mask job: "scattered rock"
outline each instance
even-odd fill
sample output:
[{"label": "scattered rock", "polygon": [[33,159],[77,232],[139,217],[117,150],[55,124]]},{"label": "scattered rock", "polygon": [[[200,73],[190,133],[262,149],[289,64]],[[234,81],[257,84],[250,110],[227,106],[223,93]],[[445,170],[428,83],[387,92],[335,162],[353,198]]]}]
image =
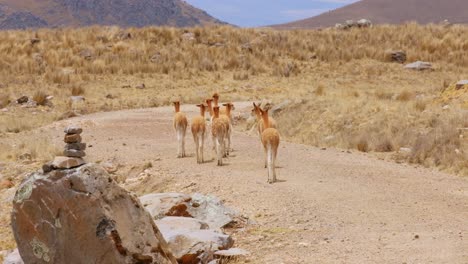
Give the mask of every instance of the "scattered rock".
[{"label": "scattered rock", "polygon": [[191,41],[195,40],[195,34],[191,32],[186,32],[182,34],[182,38],[185,40]]},{"label": "scattered rock", "polygon": [[57,156],[52,162],[52,168],[57,169],[69,169],[78,167],[86,163],[85,162],[82,158],[77,158],[69,157]]},{"label": "scattered rock", "polygon": [[144,83],[138,85],[134,88],[139,89],[145,89],[146,87]]},{"label": "scattered rock", "polygon": [[424,70],[431,70],[432,68],[432,64],[428,62],[418,61],[416,61],[416,62],[405,65],[405,68],[408,69],[423,71]]},{"label": "scattered rock", "polygon": [[54,168],[52,164],[52,162],[49,162],[45,164],[42,167],[43,173],[47,173],[51,172]]},{"label": "scattered rock", "polygon": [[407,56],[405,51],[399,50],[394,51],[390,50],[385,53],[386,59],[387,61],[400,63],[402,64],[406,62]]},{"label": "scattered rock", "polygon": [[463,80],[459,81],[456,85],[456,90],[459,90],[465,87],[468,87],[468,80]]},{"label": "scattered rock", "polygon": [[241,45],[241,49],[244,51],[253,52],[253,49],[251,44],[249,43],[245,43]]},{"label": "scattered rock", "polygon": [[15,101],[19,104],[24,104],[28,102],[29,100],[30,99],[26,96],[22,96]]},{"label": "scattered rock", "polygon": [[83,96],[70,96],[70,101],[71,99],[72,103],[84,102],[85,101],[85,97]]},{"label": "scattered rock", "polygon": [[161,57],[162,57],[160,52],[155,53],[152,57],[151,55],[150,61],[154,63],[158,63],[161,62]]},{"label": "scattered rock", "polygon": [[40,43],[41,40],[38,38],[34,38],[30,39],[31,46],[32,45],[34,45]]},{"label": "scattered rock", "polygon": [[449,105],[445,105],[441,108],[444,110],[446,110],[450,109],[450,106]]},{"label": "scattered rock", "polygon": [[177,263],[170,251],[161,233],[137,199],[112,181],[104,169],[95,164],[88,164],[76,169],[61,171],[53,171],[46,175],[39,173],[34,173],[22,183],[15,195],[13,203],[12,224],[14,235],[21,255],[26,263],[70,263],[71,259],[75,263]]},{"label": "scattered rock", "polygon": [[18,159],[24,161],[28,161],[32,160],[32,155],[29,153],[24,153],[20,155],[19,154]]},{"label": "scattered rock", "polygon": [[132,34],[129,32],[119,32],[116,37],[118,37],[116,38],[120,40],[124,40],[131,39],[132,38]]},{"label": "scattered rock", "polygon": [[357,21],[357,26],[360,28],[365,28],[372,27],[372,22],[370,20],[366,19],[361,19]]},{"label": "scattered rock", "polygon": [[94,57],[93,52],[89,49],[85,49],[83,50],[78,54],[86,60],[92,60]]},{"label": "scattered rock", "polygon": [[289,105],[292,103],[291,100],[288,99],[279,104],[274,106],[275,107],[271,108],[270,113],[271,115],[275,115],[283,110]]},{"label": "scattered rock", "polygon": [[413,149],[409,148],[402,147],[398,150],[401,152],[406,153],[410,153],[412,150]]},{"label": "scattered rock", "polygon": [[76,72],[76,70],[72,68],[68,68],[70,67],[66,68],[62,68],[61,70],[61,73],[64,75],[68,75],[75,74]]},{"label": "scattered rock", "polygon": [[24,263],[21,257],[17,248],[7,255],[3,261],[3,264],[24,264]]},{"label": "scattered rock", "polygon": [[0,183],[0,190],[7,189],[14,187],[14,186],[13,182],[7,179],[3,179],[5,180],[1,180]]}]

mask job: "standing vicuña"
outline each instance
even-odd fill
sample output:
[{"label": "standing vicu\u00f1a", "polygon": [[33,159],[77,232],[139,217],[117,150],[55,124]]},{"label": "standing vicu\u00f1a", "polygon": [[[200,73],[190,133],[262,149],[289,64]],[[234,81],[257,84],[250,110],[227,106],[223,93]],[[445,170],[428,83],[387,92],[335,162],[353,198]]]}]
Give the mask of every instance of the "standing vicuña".
[{"label": "standing vicu\u00f1a", "polygon": [[280,139],[277,129],[269,127],[270,126],[268,114],[268,110],[263,110],[259,108],[262,117],[264,128],[265,128],[261,135],[262,142],[266,155],[266,162],[268,170],[268,183],[272,183],[276,182],[276,177],[275,166],[278,148],[279,147]]},{"label": "standing vicu\u00f1a", "polygon": [[[261,141],[261,136],[265,128],[262,118],[262,115],[260,109],[260,105],[255,105],[257,104],[253,103],[254,109],[253,109],[257,118],[257,127],[258,131],[257,131],[260,138]],[[276,128],[277,128],[277,122],[271,117],[269,117],[268,120],[269,126],[267,127]]]},{"label": "standing vicu\u00f1a", "polygon": [[175,111],[174,122],[173,124],[175,129],[178,143],[178,152],[177,156],[178,158],[182,158],[186,156],[185,151],[185,139],[186,131],[188,124],[187,118],[185,114],[181,112],[180,111],[180,101],[174,101],[173,103],[175,107]]},{"label": "standing vicu\u00f1a", "polygon": [[227,130],[228,128],[226,124],[219,116],[219,106],[214,106],[216,107],[213,107],[214,116],[213,117],[211,130],[213,138],[215,144],[215,148],[217,156],[217,163],[218,167],[223,165],[223,161],[222,159],[224,155],[225,151],[225,145],[224,140],[226,136]]},{"label": "standing vicu\u00f1a", "polygon": [[202,103],[203,104],[195,105],[200,108],[200,116],[197,116],[192,119],[191,129],[193,136],[196,148],[196,153],[197,163],[200,163],[199,164],[204,162],[204,142],[206,130],[206,124],[205,117],[206,105]]},{"label": "standing vicu\u00f1a", "polygon": [[224,114],[221,114],[220,117],[228,126],[226,137],[227,142],[227,146],[225,150],[225,156],[228,156],[231,149],[232,140],[233,126],[231,112],[234,108],[234,105],[231,103],[226,103],[222,105],[226,107],[225,108]]}]

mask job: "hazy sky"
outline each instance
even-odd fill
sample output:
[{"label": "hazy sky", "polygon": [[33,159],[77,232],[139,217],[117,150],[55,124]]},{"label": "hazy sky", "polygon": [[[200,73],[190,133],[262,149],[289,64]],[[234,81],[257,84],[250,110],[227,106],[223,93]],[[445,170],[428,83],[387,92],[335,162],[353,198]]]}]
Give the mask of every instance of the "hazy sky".
[{"label": "hazy sky", "polygon": [[208,12],[212,16],[235,25],[248,27],[268,25],[282,23],[310,17],[317,15],[326,11],[340,7],[350,3],[356,2],[358,0],[185,0],[189,3]]}]

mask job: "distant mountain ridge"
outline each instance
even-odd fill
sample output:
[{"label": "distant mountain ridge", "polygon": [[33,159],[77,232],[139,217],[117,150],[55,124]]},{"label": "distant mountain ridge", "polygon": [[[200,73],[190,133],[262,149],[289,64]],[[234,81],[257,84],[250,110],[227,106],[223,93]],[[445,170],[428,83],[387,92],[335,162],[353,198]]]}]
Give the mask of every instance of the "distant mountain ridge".
[{"label": "distant mountain ridge", "polygon": [[324,13],[314,17],[279,25],[274,25],[271,27],[278,28],[288,29],[295,28],[311,28],[328,27],[333,26],[337,23],[342,23],[348,20],[370,19],[375,24],[401,24],[407,22],[414,21],[422,24],[433,23],[438,23],[446,19],[453,23],[468,23],[468,0],[362,0],[357,2],[335,10]]},{"label": "distant mountain ridge", "polygon": [[124,27],[141,27],[153,25],[164,25],[181,27],[214,24],[225,24],[225,23],[211,16],[204,11],[194,7],[182,0],[0,0],[0,29],[19,29],[43,27],[73,27],[97,25],[116,25]]}]

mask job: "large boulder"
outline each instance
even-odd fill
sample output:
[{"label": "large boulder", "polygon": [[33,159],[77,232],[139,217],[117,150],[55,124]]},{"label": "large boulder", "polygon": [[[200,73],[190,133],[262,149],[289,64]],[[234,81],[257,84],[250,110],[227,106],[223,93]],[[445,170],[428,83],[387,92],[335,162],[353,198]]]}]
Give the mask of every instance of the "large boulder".
[{"label": "large boulder", "polygon": [[32,174],[20,185],[13,202],[12,223],[14,234],[21,256],[26,263],[163,263],[177,263],[161,233],[138,199],[131,195],[115,183],[103,168],[95,164],[87,164],[77,168],[66,170],[56,170],[47,174],[39,173]]}]

